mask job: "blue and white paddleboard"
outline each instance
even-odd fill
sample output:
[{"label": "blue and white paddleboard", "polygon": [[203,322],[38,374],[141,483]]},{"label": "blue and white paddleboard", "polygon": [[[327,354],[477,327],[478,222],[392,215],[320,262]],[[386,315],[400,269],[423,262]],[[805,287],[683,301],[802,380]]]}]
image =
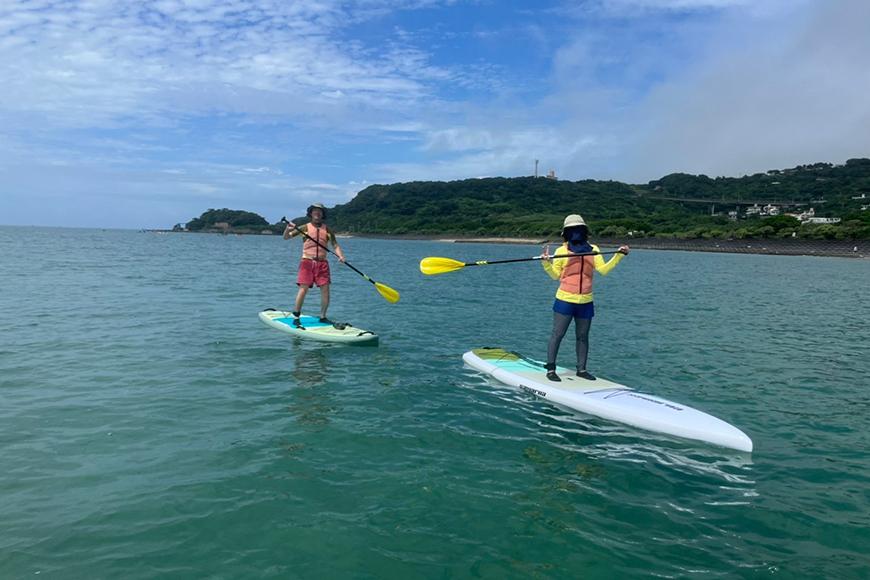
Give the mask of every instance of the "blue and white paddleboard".
[{"label": "blue and white paddleboard", "polygon": [[302,339],[338,343],[350,343],[354,344],[363,343],[377,343],[378,335],[370,331],[364,330],[347,323],[320,322],[319,318],[302,314],[298,319],[299,325],[295,324],[296,320],[289,311],[276,310],[270,308],[259,313],[259,318],[264,324]]},{"label": "blue and white paddleboard", "polygon": [[463,359],[467,365],[504,383],[513,386],[557,404],[585,413],[647,430],[705,442],[745,452],[753,451],[753,443],[747,435],[732,425],[713,416],[687,406],[652,395],[638,392],[628,387],[599,377],[594,380],[581,379],[570,369],[556,367],[562,382],[549,381],[542,363],[500,348],[480,348],[464,353]]}]

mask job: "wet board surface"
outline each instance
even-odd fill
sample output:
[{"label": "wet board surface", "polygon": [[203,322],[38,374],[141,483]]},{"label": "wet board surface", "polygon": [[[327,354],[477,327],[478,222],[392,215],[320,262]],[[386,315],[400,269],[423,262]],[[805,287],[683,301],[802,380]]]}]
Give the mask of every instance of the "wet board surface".
[{"label": "wet board surface", "polygon": [[334,323],[330,322],[320,322],[319,317],[310,316],[303,314],[299,317],[299,327],[295,323],[295,319],[290,311],[268,309],[259,313],[260,320],[265,324],[271,327],[302,339],[325,342],[346,343],[376,343],[379,337],[375,333],[356,327],[349,323],[343,322]]},{"label": "wet board surface", "polygon": [[517,387],[539,397],[578,411],[647,430],[705,442],[750,453],[753,448],[752,440],[739,429],[720,419],[691,407],[639,391],[632,388],[600,377],[590,380],[577,377],[573,370],[558,366],[556,370],[562,380],[558,382],[547,379],[543,363],[514,352],[499,348],[478,348],[465,353],[462,358],[467,365],[492,377],[505,384]]}]

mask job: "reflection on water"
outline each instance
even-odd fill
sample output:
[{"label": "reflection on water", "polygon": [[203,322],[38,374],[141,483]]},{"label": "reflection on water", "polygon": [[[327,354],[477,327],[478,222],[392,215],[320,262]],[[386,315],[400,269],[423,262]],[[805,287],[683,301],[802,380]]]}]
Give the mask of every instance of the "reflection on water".
[{"label": "reflection on water", "polygon": [[725,489],[733,489],[737,502],[756,496],[755,481],[751,474],[753,464],[751,455],[694,441],[678,439],[662,434],[644,431],[620,424],[590,416],[547,402],[495,381],[466,368],[467,387],[484,389],[508,405],[521,408],[524,418],[535,425],[535,430],[541,434],[546,446],[539,445],[528,447],[524,452],[524,459],[537,469],[552,469],[550,476],[567,475],[587,479],[604,477],[603,461],[654,465],[672,472],[709,477]]},{"label": "reflection on water", "polygon": [[322,427],[329,423],[329,416],[336,408],[331,402],[330,390],[327,381],[329,370],[327,353],[329,347],[321,345],[312,346],[306,345],[301,339],[294,339],[292,352],[293,366],[291,373],[292,380],[290,384],[288,409],[296,418],[299,423],[308,426]]},{"label": "reflection on water", "polygon": [[[422,256],[449,253],[456,259],[509,259],[529,248],[362,239],[347,240],[359,262],[403,292],[402,303],[388,305],[348,268],[335,267],[334,315],[381,334],[379,348],[353,348],[302,341],[266,327],[255,316],[266,306],[286,303],[296,275],[285,244],[273,236],[148,236],[125,232],[0,229],[0,267],[11,270],[0,293],[0,437],[3,443],[0,514],[0,578],[27,578],[63,570],[63,577],[247,576],[318,577],[327,561],[333,577],[458,578],[784,577],[866,578],[870,523],[870,431],[866,428],[868,360],[859,347],[870,343],[870,303],[860,291],[870,285],[870,262],[640,251],[599,284],[603,317],[595,322],[592,361],[602,374],[721,417],[746,431],[758,445],[751,455],[651,433],[569,411],[462,370],[461,354],[470,348],[492,345],[539,354],[551,330],[552,283],[537,266],[471,269],[448,277],[423,277],[417,267]],[[62,314],[41,312],[39,305],[62,304]],[[480,288],[504,288],[496,301]],[[190,275],[210,271],[230,272],[228,276]],[[812,340],[801,330],[812,320]]]},{"label": "reflection on water", "polygon": [[318,346],[313,348],[305,348],[304,343],[301,339],[293,339],[294,363],[292,375],[296,382],[297,386],[305,388],[315,387],[321,385],[325,380],[328,371],[327,362],[327,358],[324,352],[325,347]]}]

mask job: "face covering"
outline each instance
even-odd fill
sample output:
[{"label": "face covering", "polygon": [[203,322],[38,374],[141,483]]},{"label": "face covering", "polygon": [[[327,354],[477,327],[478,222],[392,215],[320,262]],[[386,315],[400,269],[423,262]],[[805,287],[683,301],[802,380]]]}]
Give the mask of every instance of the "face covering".
[{"label": "face covering", "polygon": [[568,249],[573,253],[584,253],[591,252],[592,250],[591,246],[586,239],[584,232],[578,231],[574,231],[569,233],[568,242]]}]

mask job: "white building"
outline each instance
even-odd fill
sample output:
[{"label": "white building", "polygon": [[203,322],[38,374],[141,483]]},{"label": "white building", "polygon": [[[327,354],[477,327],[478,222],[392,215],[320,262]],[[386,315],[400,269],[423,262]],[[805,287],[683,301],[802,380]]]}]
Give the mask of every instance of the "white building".
[{"label": "white building", "polygon": [[841,222],[841,218],[815,217],[815,213],[814,208],[810,208],[806,211],[801,213],[791,213],[787,214],[800,220],[801,225],[808,224],[833,224]]},{"label": "white building", "polygon": [[754,204],[753,206],[746,209],[745,214],[747,217],[753,215],[760,215],[762,210],[757,204]]},{"label": "white building", "polygon": [[807,211],[799,213],[791,213],[785,214],[794,217],[800,221],[803,222],[814,217],[815,215],[814,208],[809,208]]}]

